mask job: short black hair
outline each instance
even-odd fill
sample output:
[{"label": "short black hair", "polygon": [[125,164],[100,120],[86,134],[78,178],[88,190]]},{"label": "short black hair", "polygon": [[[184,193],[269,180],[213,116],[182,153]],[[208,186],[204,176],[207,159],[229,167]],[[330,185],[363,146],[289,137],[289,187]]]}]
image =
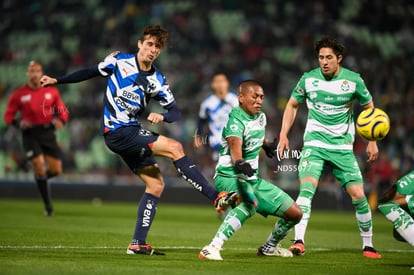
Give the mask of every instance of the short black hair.
[{"label": "short black hair", "polygon": [[315,45],[314,49],[317,56],[319,55],[319,52],[321,48],[331,48],[337,57],[341,55],[343,56],[345,52],[345,46],[332,37],[327,36],[323,38],[315,43]]},{"label": "short black hair", "polygon": [[241,93],[244,87],[245,89],[245,86],[257,86],[262,87],[258,81],[251,79],[247,79],[249,80],[245,80],[241,82],[240,82],[238,90],[238,93]]}]

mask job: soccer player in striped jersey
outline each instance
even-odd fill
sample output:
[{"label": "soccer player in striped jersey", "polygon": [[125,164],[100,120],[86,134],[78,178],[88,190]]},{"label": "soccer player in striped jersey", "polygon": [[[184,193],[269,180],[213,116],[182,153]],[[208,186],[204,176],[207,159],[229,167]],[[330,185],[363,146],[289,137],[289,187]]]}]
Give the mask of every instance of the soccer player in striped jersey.
[{"label": "soccer player in striped jersey", "polygon": [[230,113],[228,121],[222,133],[222,141],[219,159],[214,180],[216,188],[223,191],[238,191],[242,198],[242,202],[230,211],[227,215],[210,244],[204,247],[199,254],[199,259],[218,260],[223,260],[220,253],[222,246],[235,232],[241,228],[245,221],[257,212],[266,217],[270,215],[281,217],[276,223],[265,244],[258,249],[257,254],[261,256],[270,256],[291,257],[292,253],[287,249],[281,248],[279,243],[302,217],[302,211],[289,195],[275,185],[259,177],[258,172],[259,154],[263,148],[268,157],[275,157],[277,146],[276,141],[270,142],[265,139],[266,116],[261,110],[264,94],[262,87],[256,81],[250,80],[241,83],[239,87],[238,99],[240,106],[233,109]]},{"label": "soccer player in striped jersey", "polygon": [[[370,258],[381,258],[380,254],[373,248],[372,239],[372,215],[364,192],[362,175],[353,151],[353,145],[355,133],[353,110],[353,101],[357,101],[365,108],[374,108],[372,97],[359,74],[341,66],[345,47],[334,38],[326,37],[316,43],[315,50],[319,63],[319,68],[304,73],[294,89],[285,109],[282,122],[279,145],[279,154],[282,154],[285,149],[289,149],[289,143],[288,134],[293,124],[300,104],[306,102],[308,109],[308,118],[304,136],[304,145],[299,165],[300,192],[296,201],[303,211],[303,217],[300,223],[295,226],[295,241],[290,248],[294,254],[301,255],[305,253],[304,238],[311,211],[311,203],[316,190],[321,173],[325,164],[329,164],[333,169],[333,173],[350,196],[356,211],[356,218],[363,244],[363,256]],[[375,141],[369,141],[366,150],[369,162],[374,162],[378,156],[378,148]]]},{"label": "soccer player in striped jersey", "polygon": [[168,32],[159,26],[146,26],[137,44],[138,52],[133,54],[118,52],[112,53],[96,66],[79,70],[66,76],[55,78],[43,76],[41,80],[43,86],[65,83],[75,83],[99,76],[107,78],[107,87],[104,97],[104,104],[102,124],[102,133],[109,149],[121,156],[130,169],[145,183],[146,187],[139,204],[136,224],[132,241],[128,247],[127,254],[163,255],[146,242],[147,235],[155,215],[159,199],[164,189],[164,181],[160,169],[153,156],[162,156],[172,160],[178,172],[195,188],[216,204],[219,210],[234,202],[235,194],[219,193],[202,175],[196,165],[191,162],[184,153],[182,144],[175,140],[153,132],[143,128],[138,118],[144,114],[147,105],[152,98],[168,111],[164,113],[150,113],[146,118],[150,123],[155,124],[163,122],[171,123],[179,119],[180,113],[165,76],[153,64],[166,44],[168,37]]},{"label": "soccer player in striped jersey", "polygon": [[378,206],[379,211],[391,222],[392,222],[394,227],[393,232],[394,237],[398,240],[407,242],[414,247],[414,172],[413,170],[400,179],[386,191],[379,201]]},{"label": "soccer player in striped jersey", "polygon": [[[202,101],[200,108],[197,128],[194,143],[196,148],[200,148],[208,143],[208,144],[211,149],[211,156],[214,163],[218,160],[220,144],[221,144],[221,137],[222,131],[227,121],[229,113],[233,108],[238,106],[238,102],[237,95],[229,91],[229,81],[226,74],[220,72],[213,75],[211,81],[211,87],[214,93],[210,95]],[[204,130],[208,124],[208,139],[204,139]]]}]

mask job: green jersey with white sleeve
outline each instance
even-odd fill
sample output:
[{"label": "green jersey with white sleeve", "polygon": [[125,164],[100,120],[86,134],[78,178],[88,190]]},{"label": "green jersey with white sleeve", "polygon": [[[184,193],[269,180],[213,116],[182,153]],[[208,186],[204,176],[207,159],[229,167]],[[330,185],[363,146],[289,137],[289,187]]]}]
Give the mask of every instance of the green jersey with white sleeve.
[{"label": "green jersey with white sleeve", "polygon": [[257,178],[259,158],[259,153],[263,144],[265,136],[266,118],[265,114],[261,112],[253,116],[248,114],[240,107],[236,107],[230,112],[228,121],[222,132],[222,142],[220,148],[220,154],[217,166],[216,167],[216,175],[228,177],[240,177],[247,178],[247,177],[236,172],[232,162],[229,147],[226,138],[233,136],[242,139],[242,156],[251,166],[256,171],[254,175],[247,179],[253,179]]},{"label": "green jersey with white sleeve", "polygon": [[362,106],[368,103],[373,99],[360,75],[348,69],[341,67],[339,74],[331,78],[326,78],[323,74],[320,68],[304,73],[292,93],[292,97],[299,102],[306,102],[308,109],[308,118],[304,135],[304,146],[313,146],[326,149],[345,150],[352,150],[355,136],[355,131],[353,111],[353,103],[356,99]]}]

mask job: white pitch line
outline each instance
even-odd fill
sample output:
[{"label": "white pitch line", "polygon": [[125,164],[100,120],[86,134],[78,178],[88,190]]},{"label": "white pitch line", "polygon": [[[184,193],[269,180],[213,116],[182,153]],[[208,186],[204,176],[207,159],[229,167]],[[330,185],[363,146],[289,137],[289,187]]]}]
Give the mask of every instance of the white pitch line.
[{"label": "white pitch line", "polygon": [[[12,245],[0,245],[0,249],[95,249],[99,250],[112,249],[124,249],[127,247],[111,246],[90,246],[92,247],[84,246],[66,246],[62,245],[52,246],[47,246],[35,245],[31,246],[27,245],[18,246]],[[203,247],[189,246],[157,246],[156,249],[181,249],[198,250]],[[414,253],[414,250],[392,249],[385,249],[380,252],[388,252],[409,253]],[[258,248],[226,248],[222,250],[237,251],[254,251]],[[307,251],[335,251],[339,249],[319,248],[307,248]]]}]

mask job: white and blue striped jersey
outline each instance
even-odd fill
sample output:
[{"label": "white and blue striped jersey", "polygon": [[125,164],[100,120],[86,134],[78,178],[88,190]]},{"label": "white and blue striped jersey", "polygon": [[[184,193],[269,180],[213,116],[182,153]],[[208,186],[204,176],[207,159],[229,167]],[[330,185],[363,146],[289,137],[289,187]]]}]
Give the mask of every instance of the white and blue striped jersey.
[{"label": "white and blue striped jersey", "polygon": [[215,94],[208,96],[201,104],[199,114],[199,119],[208,119],[209,135],[209,141],[210,147],[219,149],[221,142],[222,131],[226,124],[228,120],[228,116],[231,110],[239,105],[237,95],[229,92],[223,100],[218,98]]},{"label": "white and blue striped jersey", "polygon": [[141,71],[135,54],[129,54],[120,52],[116,52],[107,56],[103,61],[98,64],[99,73],[103,76],[108,78],[106,93],[104,97],[103,129],[105,133],[126,126],[140,126],[138,118],[144,111],[151,98],[159,102],[161,106],[165,107],[175,102],[175,100],[165,76],[154,66],[150,71]]}]

